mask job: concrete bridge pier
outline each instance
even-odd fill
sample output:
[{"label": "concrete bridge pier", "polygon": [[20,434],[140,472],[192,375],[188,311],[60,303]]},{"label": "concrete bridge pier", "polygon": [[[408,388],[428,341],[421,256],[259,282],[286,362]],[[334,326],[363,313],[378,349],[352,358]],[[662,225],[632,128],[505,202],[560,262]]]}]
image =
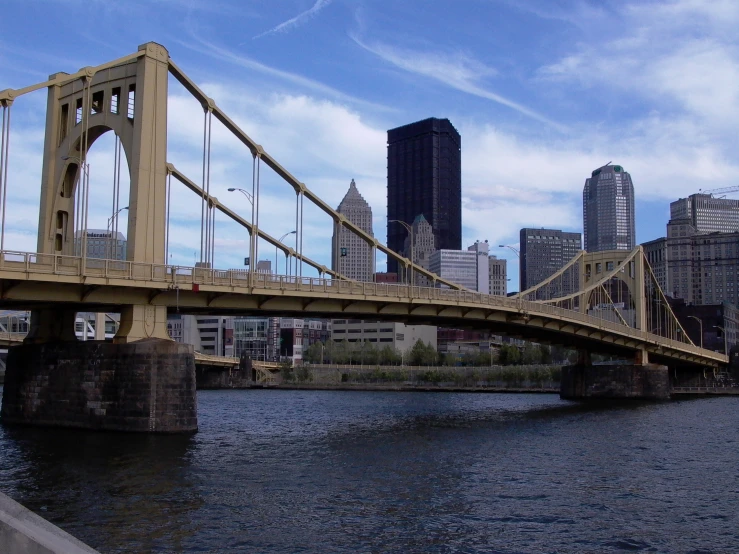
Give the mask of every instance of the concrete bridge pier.
[{"label": "concrete bridge pier", "polygon": [[8,354],[1,417],[3,422],[107,430],[168,433],[197,431],[197,408],[194,353],[191,346],[179,344],[168,338],[166,327],[166,308],[149,306],[133,306],[124,308],[121,327],[113,342],[76,340],[74,333],[74,311],[37,310],[32,313],[31,331],[24,344],[10,348]]},{"label": "concrete bridge pier", "polygon": [[593,365],[588,352],[581,352],[577,364],[563,367],[560,388],[561,399],[589,401],[594,400],[617,399],[654,400],[665,400],[670,398],[670,389],[669,374],[667,366],[649,363],[647,351],[637,351],[633,364],[603,365]]}]

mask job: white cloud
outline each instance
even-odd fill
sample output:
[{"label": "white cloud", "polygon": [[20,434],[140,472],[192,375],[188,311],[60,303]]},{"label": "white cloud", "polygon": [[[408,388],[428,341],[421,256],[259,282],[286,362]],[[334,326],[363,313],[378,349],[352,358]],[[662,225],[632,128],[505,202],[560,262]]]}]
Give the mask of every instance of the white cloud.
[{"label": "white cloud", "polygon": [[361,47],[388,62],[406,71],[420,75],[435,80],[460,91],[501,104],[535,120],[545,123],[560,131],[566,131],[566,126],[556,122],[523,105],[487,89],[480,82],[482,77],[496,76],[497,71],[462,53],[451,55],[409,50],[378,43],[369,44],[355,35],[350,35],[353,41]]},{"label": "white cloud", "polygon": [[260,34],[252,38],[256,39],[271,34],[285,32],[287,32],[301,25],[318,14],[322,10],[330,5],[333,0],[316,0],[315,4],[309,9],[302,12],[296,16],[287,20]]},{"label": "white cloud", "polygon": [[621,31],[609,39],[609,34],[601,34],[581,43],[574,52],[539,69],[541,80],[573,83],[610,97],[616,91],[622,95],[631,95],[633,105],[638,101],[647,101],[657,109],[673,116],[694,118],[717,132],[733,131],[739,123],[739,44],[735,38],[733,22],[739,21],[739,2],[700,2],[693,0],[677,0],[672,2],[623,5],[619,12],[620,21],[613,23]]},{"label": "white cloud", "polygon": [[[244,55],[236,53],[202,38],[194,32],[190,32],[191,36],[197,45],[190,41],[174,41],[188,49],[242,68],[248,71],[252,71],[286,84],[323,96],[329,97],[342,102],[382,111],[390,111],[390,108],[363,100],[344,93],[339,90],[312,79],[293,73],[270,67]],[[244,82],[237,78],[241,86]]]}]

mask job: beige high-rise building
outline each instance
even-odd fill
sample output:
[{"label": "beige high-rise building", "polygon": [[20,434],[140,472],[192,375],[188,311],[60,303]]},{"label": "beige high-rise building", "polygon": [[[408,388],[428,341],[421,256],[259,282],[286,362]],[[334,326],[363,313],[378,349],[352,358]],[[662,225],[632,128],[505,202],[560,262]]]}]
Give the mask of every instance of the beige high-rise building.
[{"label": "beige high-rise building", "polygon": [[[411,239],[410,235],[406,237],[402,254],[411,260],[411,254],[413,255],[412,261],[425,269],[429,269],[429,260],[435,249],[435,239],[432,227],[425,218],[423,214],[419,214],[415,219],[412,225],[413,233],[413,252],[411,253]],[[415,286],[431,287],[432,285],[427,277],[416,273],[413,279]]]},{"label": "beige high-rise building", "polygon": [[488,259],[489,267],[489,293],[492,295],[507,296],[507,259],[499,259],[494,255],[490,255]]},{"label": "beige high-rise building", "polygon": [[[372,250],[366,242],[346,228],[334,229],[332,244],[332,269],[351,279],[370,283],[373,279],[375,263]],[[342,214],[351,222],[369,234],[373,236],[372,217],[372,209],[359,192],[352,178],[348,191],[337,208],[338,212]]]}]

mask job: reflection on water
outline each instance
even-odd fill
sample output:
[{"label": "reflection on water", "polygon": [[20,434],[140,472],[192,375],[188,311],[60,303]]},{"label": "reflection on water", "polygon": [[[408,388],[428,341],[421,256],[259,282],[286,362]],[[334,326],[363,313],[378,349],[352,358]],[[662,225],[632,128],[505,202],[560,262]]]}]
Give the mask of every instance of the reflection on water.
[{"label": "reflection on water", "polygon": [[604,409],[582,407],[559,400],[557,396],[431,393],[384,393],[252,390],[199,392],[200,432],[193,436],[147,436],[0,426],[0,489],[103,552],[612,552],[625,551],[684,552],[730,552],[736,547],[739,499],[736,413],[739,399],[718,399],[646,405],[632,404]]}]

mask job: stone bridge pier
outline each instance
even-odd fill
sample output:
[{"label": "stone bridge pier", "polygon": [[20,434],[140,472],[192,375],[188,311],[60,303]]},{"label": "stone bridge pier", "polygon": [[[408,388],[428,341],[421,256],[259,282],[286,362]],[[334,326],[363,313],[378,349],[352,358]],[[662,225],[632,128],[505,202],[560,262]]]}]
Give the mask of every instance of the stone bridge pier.
[{"label": "stone bridge pier", "polygon": [[633,363],[612,365],[593,365],[589,352],[580,352],[577,364],[563,367],[560,388],[560,398],[571,400],[595,400],[618,399],[651,400],[665,400],[670,398],[670,383],[668,366],[648,363],[648,354],[638,350]]},{"label": "stone bridge pier", "polygon": [[[1,417],[3,422],[107,430],[172,433],[197,431],[197,410],[194,354],[191,346],[177,343],[167,337],[166,324],[156,316],[163,316],[166,322],[166,312],[150,314],[145,310],[133,309],[123,313],[119,333],[113,341],[79,341],[74,337],[74,310],[40,310],[32,313],[32,328],[24,344],[10,348],[8,354]],[[144,319],[126,319],[139,311]]]}]

